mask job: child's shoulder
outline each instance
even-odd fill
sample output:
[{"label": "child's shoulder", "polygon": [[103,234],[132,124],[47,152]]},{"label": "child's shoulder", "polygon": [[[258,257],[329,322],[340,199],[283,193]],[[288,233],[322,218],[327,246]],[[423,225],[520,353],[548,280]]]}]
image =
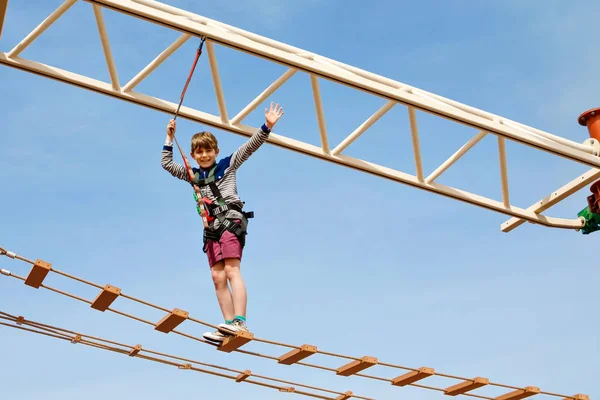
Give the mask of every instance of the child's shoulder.
[{"label": "child's shoulder", "polygon": [[215,172],[215,177],[218,179],[222,178],[226,170],[230,167],[231,163],[232,155],[223,158],[217,162],[217,164]]}]

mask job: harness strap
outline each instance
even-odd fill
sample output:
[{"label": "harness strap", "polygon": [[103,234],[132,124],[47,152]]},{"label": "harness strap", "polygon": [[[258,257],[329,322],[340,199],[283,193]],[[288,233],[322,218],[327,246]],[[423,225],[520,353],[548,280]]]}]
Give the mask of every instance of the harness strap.
[{"label": "harness strap", "polygon": [[200,178],[200,176],[198,176],[198,184],[201,185],[206,185],[211,183],[215,181],[214,175],[217,165],[215,164],[209,171],[209,173],[207,177],[205,178]]},{"label": "harness strap", "polygon": [[224,206],[226,204],[225,201],[222,196],[219,189],[214,181],[213,181],[209,183],[209,187],[210,187],[212,192],[220,206]]},{"label": "harness strap", "polygon": [[203,238],[204,245],[203,248],[203,252],[206,253],[209,240],[216,241],[220,240],[223,233],[227,230],[234,234],[238,239],[242,247],[245,247],[245,239],[247,232],[248,218],[253,218],[253,212],[247,213],[242,213],[241,223],[239,223],[232,218],[224,218],[222,213],[217,217],[221,223],[218,229],[204,229]]},{"label": "harness strap", "polygon": [[[209,186],[218,205],[212,204],[207,204],[208,215],[213,219],[219,219],[220,225],[218,229],[210,229],[205,226],[203,238],[204,244],[203,250],[206,254],[207,248],[208,240],[219,241],[223,233],[227,230],[234,234],[238,238],[243,248],[245,245],[245,238],[247,234],[248,218],[254,218],[254,212],[244,212],[242,207],[235,205],[227,205],[218,187],[214,176],[216,168],[215,164],[210,170],[206,178],[199,178],[197,184],[203,186]],[[238,224],[237,217],[226,218],[225,214],[231,210],[239,212],[242,216]]]},{"label": "harness strap", "polygon": [[215,217],[221,214],[223,214],[227,213],[227,211],[231,210],[236,211],[240,213],[244,213],[243,212],[242,208],[236,205],[230,205],[224,204],[226,205],[218,206],[209,206],[209,214],[213,217]]},{"label": "harness strap", "polygon": [[217,165],[215,164],[210,170],[208,176],[205,178],[199,179],[199,185],[208,185],[216,199],[218,204],[221,206],[225,206],[226,204],[216,184],[216,181],[214,176],[216,169]]}]

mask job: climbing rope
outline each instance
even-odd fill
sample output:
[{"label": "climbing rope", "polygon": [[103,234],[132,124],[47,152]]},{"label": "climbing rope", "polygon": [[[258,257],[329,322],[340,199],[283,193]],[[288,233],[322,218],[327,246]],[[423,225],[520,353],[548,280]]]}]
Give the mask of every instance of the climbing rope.
[{"label": "climbing rope", "polygon": [[[180,97],[179,103],[174,116],[172,120],[176,120],[179,113],[180,108],[182,104],[188,87],[196,67],[198,61],[202,53],[203,46],[206,39],[205,37],[201,37],[201,41],[197,50],[196,55]],[[197,202],[204,227],[208,227],[208,219],[207,217],[208,213],[205,205],[202,199],[200,189],[197,185],[193,184],[193,186],[196,196]],[[185,166],[186,171],[187,171],[191,181],[193,182],[194,176],[191,166],[181,147],[178,142],[175,132],[171,130],[176,145],[180,153]]]},{"label": "climbing rope", "polygon": [[[215,329],[216,326],[195,318],[179,309],[170,310],[125,294],[119,289],[118,293],[109,285],[103,286],[69,274],[56,269],[43,260],[33,261],[11,252],[6,252],[10,257],[34,265],[26,278],[2,269],[2,274],[25,282],[28,286],[46,289],[86,303],[96,308],[100,299],[109,297],[110,301],[103,306],[102,311],[109,311],[138,321],[151,326],[158,330],[165,325],[173,324],[162,332],[171,332],[216,347],[220,350],[229,352],[233,351],[257,357],[270,359],[287,365],[294,364],[330,371],[343,376],[357,376],[387,382],[397,386],[412,386],[441,392],[453,396],[460,395],[490,400],[513,400],[538,395],[556,396],[566,400],[589,400],[588,396],[580,394],[572,395],[559,394],[543,391],[534,386],[520,387],[492,382],[485,378],[469,378],[441,373],[426,367],[414,368],[383,362],[374,357],[356,357],[319,350],[314,346],[305,345],[299,346],[258,338],[249,333],[241,332],[232,339],[227,350],[220,345],[174,329],[178,325],[186,320]],[[92,301],[43,284],[44,280],[49,271],[91,286],[101,290],[100,294]],[[157,323],[134,316],[115,309],[110,306],[119,296],[161,311],[168,314]],[[280,356],[265,355],[239,348],[252,340],[276,346],[286,347],[292,351]],[[314,354],[320,354],[326,356],[352,360],[349,364],[337,368],[333,368],[299,361]],[[410,371],[402,375],[392,378],[363,374],[358,372],[376,366],[380,366]],[[442,388],[414,383],[431,376],[435,376],[462,381],[454,385]],[[498,397],[478,395],[468,392],[484,386],[492,386],[514,390]]]}]

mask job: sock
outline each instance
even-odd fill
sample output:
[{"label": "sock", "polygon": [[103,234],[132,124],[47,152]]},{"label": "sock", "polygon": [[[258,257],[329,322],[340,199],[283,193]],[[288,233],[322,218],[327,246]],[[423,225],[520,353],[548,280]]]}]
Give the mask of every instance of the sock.
[{"label": "sock", "polygon": [[234,320],[235,319],[236,319],[240,320],[244,322],[246,322],[246,318],[242,316],[235,316]]},{"label": "sock", "polygon": [[226,325],[227,324],[231,324],[232,322],[232,320],[225,320]]}]

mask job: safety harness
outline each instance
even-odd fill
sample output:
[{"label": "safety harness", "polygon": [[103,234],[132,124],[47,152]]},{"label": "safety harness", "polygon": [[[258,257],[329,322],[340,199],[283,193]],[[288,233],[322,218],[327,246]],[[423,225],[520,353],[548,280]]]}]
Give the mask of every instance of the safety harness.
[{"label": "safety harness", "polygon": [[[197,210],[203,220],[204,232],[204,245],[203,250],[206,254],[207,248],[207,241],[212,240],[219,241],[225,230],[232,232],[238,239],[243,247],[245,244],[245,237],[247,233],[248,218],[254,218],[254,212],[244,212],[241,207],[233,205],[228,205],[223,198],[215,182],[214,173],[216,168],[216,164],[211,169],[207,177],[201,179],[198,174],[194,174],[190,165],[178,142],[177,138],[173,133],[173,138],[180,152],[194,190],[194,199],[196,200]],[[201,41],[189,74],[181,94],[179,103],[172,120],[176,120],[182,104],[189,84],[198,61],[202,53],[203,44],[207,38],[201,36]],[[216,200],[218,205],[212,204],[209,198],[200,198],[201,195],[200,186],[208,186],[209,186]],[[231,210],[237,211],[241,214],[241,218],[226,218],[226,213]],[[219,228],[215,229],[210,227],[209,222],[216,218],[220,221]],[[240,222],[235,221],[239,219]]]},{"label": "safety harness", "polygon": [[[204,187],[208,186],[216,200],[216,204],[212,202],[209,198],[199,198],[196,190],[194,193],[194,198],[197,204],[197,211],[202,216],[203,210],[203,206],[206,211],[206,218],[209,223],[216,218],[220,223],[217,230],[205,225],[203,239],[204,243],[203,250],[206,254],[208,240],[218,241],[226,229],[234,234],[240,242],[243,248],[245,245],[245,238],[247,234],[248,219],[254,218],[254,211],[244,212],[241,206],[226,203],[217,186],[215,176],[214,176],[217,165],[215,164],[210,170],[206,178],[201,178],[196,174],[193,185],[200,187]],[[236,211],[243,217],[225,217],[230,210]]]}]

